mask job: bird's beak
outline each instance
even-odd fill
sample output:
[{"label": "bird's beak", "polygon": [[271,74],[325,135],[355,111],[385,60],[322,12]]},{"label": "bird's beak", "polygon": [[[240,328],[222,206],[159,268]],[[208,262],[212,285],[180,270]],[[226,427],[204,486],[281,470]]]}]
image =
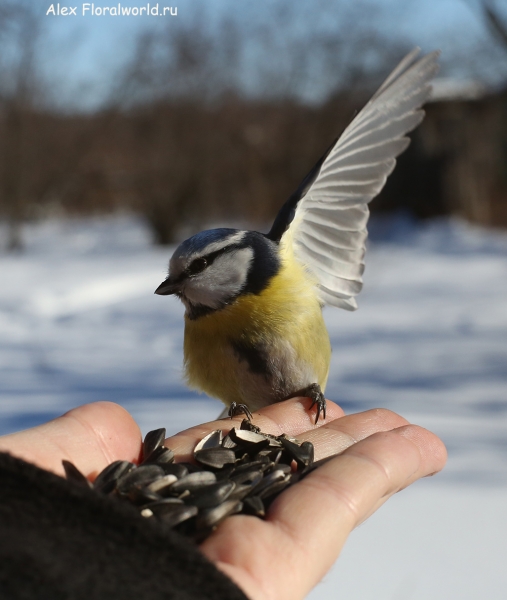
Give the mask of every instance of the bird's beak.
[{"label": "bird's beak", "polygon": [[176,293],[179,289],[179,284],[173,281],[169,278],[168,278],[158,286],[154,293],[160,295],[170,295]]}]

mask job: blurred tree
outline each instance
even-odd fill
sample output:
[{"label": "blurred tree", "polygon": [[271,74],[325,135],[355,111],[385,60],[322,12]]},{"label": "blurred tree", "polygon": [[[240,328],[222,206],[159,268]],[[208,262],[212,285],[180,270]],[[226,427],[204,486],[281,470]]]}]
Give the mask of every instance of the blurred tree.
[{"label": "blurred tree", "polygon": [[[91,116],[62,115],[50,107],[46,94],[47,88],[37,56],[45,40],[43,26],[44,10],[29,0],[2,0],[0,7],[0,214],[7,222],[7,239],[5,243],[7,250],[20,250],[23,244],[22,233],[23,223],[54,208],[89,211],[99,194],[103,201],[106,188],[103,181],[105,175],[102,165],[97,165],[95,147],[107,132],[108,126],[118,109],[113,102],[98,114]],[[115,93],[115,97],[122,97],[122,93]]]},{"label": "blurred tree", "polygon": [[507,20],[503,19],[497,6],[492,0],[483,0],[481,5],[483,14],[486,22],[493,35],[507,52]]},{"label": "blurred tree", "polygon": [[[204,4],[183,19],[171,19],[165,29],[154,25],[139,36],[130,62],[111,78],[109,97],[100,111],[86,114],[64,112],[54,102],[59,90],[49,90],[36,51],[44,41],[40,8],[28,0],[0,0],[0,214],[9,224],[8,248],[20,248],[22,221],[58,210],[68,214],[89,214],[127,208],[143,216],[152,229],[155,242],[166,244],[216,221],[264,227],[314,163],[367,99],[369,95],[412,44],[378,24],[392,13],[379,3],[363,0],[352,3],[329,0],[295,3],[290,0],[277,0],[267,5],[261,14],[245,6],[241,20],[236,13],[211,19],[213,12]],[[424,217],[452,210],[464,214],[479,214],[478,210],[458,210],[460,194],[448,191],[449,170],[441,161],[451,152],[446,144],[445,153],[425,155],[425,145],[417,132],[414,146],[402,159],[406,167],[397,171],[372,209],[405,206]],[[483,13],[502,40],[505,22],[492,0],[476,0],[485,4]],[[465,151],[458,135],[466,128],[457,126],[452,153]],[[482,128],[479,120],[470,129],[470,139]],[[481,163],[474,173],[492,170]],[[474,196],[474,207],[481,199],[478,191]],[[488,129],[495,126],[489,118]]]},{"label": "blurred tree", "polygon": [[0,55],[2,59],[0,66],[0,104],[2,112],[1,203],[9,225],[7,246],[10,250],[19,249],[21,245],[21,223],[26,214],[26,204],[27,194],[25,173],[31,168],[28,145],[35,143],[29,134],[28,119],[34,112],[35,98],[39,92],[34,69],[34,55],[39,32],[38,19],[27,3],[4,2],[0,8]]},{"label": "blurred tree", "polygon": [[[129,130],[121,145],[125,177],[117,176],[115,182],[130,182],[132,207],[148,220],[157,243],[169,243],[175,240],[182,225],[195,230],[214,220],[240,220],[262,224],[267,223],[328,145],[340,132],[371,90],[372,79],[377,80],[405,52],[407,45],[381,39],[374,25],[372,13],[366,19],[362,4],[340,5],[341,27],[345,34],[338,38],[334,29],[323,31],[308,26],[301,35],[299,24],[300,15],[290,1],[276,2],[272,15],[266,15],[261,26],[241,27],[235,21],[224,19],[214,31],[200,13],[165,30],[144,32],[138,41],[137,50],[125,76],[133,92],[122,122]],[[314,10],[306,16],[317,21],[320,13]],[[279,36],[281,26],[289,35]]]}]

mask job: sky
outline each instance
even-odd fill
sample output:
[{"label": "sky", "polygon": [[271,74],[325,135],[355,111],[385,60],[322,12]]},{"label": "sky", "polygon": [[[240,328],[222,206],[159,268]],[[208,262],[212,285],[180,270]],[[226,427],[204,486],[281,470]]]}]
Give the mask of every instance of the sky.
[{"label": "sky", "polygon": [[[114,74],[132,58],[138,36],[147,30],[166,31],[168,35],[196,19],[212,31],[217,31],[219,24],[227,20],[238,23],[244,31],[275,25],[278,38],[294,37],[302,41],[310,34],[328,33],[339,39],[344,35],[344,23],[351,23],[346,17],[352,15],[355,27],[360,27],[367,22],[387,40],[399,40],[408,45],[418,45],[427,51],[437,48],[442,50],[442,74],[463,77],[482,77],[488,81],[498,82],[506,79],[505,56],[500,48],[493,50],[493,60],[479,60],[479,64],[472,64],[477,56],[476,45],[490,38],[480,13],[478,0],[360,0],[355,3],[335,0],[300,0],[296,3],[286,3],[289,8],[281,11],[279,1],[260,0],[256,3],[233,0],[165,0],[151,3],[150,7],[158,6],[161,14],[163,7],[171,7],[178,15],[154,16],[114,16],[92,15],[89,9],[83,17],[83,8],[93,5],[96,9],[118,6],[115,2],[76,3],[76,16],[54,16],[58,4],[40,0],[40,22],[42,34],[37,56],[54,89],[58,89],[59,101],[87,108],[97,107],[107,99]],[[122,0],[121,7],[146,7],[141,0]],[[245,86],[255,87],[256,83],[246,76]],[[498,0],[492,1],[499,8],[504,4]],[[256,52],[255,48],[250,53],[251,58]]]}]

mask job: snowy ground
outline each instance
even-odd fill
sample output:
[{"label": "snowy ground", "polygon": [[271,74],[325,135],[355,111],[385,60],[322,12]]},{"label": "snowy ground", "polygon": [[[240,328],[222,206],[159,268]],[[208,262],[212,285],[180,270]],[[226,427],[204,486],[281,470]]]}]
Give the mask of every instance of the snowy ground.
[{"label": "snowy ground", "polygon": [[[390,408],[441,435],[449,450],[449,465],[440,476],[419,483],[394,498],[355,533],[332,572],[310,596],[313,600],[336,598],[390,600],[507,598],[507,572],[503,564],[507,555],[507,273],[507,235],[473,229],[457,222],[438,222],[419,228],[402,219],[374,223],[359,311],[354,314],[327,308],[326,315],[334,350],[332,372],[326,395],[340,402],[348,412],[379,406]],[[188,391],[181,381],[182,310],[177,301],[152,294],[164,277],[169,251],[151,248],[148,234],[138,222],[125,218],[97,221],[53,222],[26,228],[27,249],[22,255],[0,256],[0,434],[32,426],[82,403],[106,398],[120,403],[133,413],[144,431],[165,425],[170,432],[216,417],[221,405]]]}]

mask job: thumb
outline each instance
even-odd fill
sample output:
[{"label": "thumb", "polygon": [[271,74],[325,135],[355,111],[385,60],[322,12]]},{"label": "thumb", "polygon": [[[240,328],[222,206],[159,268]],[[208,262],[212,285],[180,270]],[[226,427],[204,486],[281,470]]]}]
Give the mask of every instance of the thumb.
[{"label": "thumb", "polygon": [[78,407],[49,422],[31,429],[0,437],[0,451],[4,451],[59,475],[63,475],[62,458],[71,461],[87,476],[94,476],[112,461],[119,459],[134,461],[139,458],[141,447],[141,434],[138,426],[130,414],[123,407],[111,402],[98,402]]}]

